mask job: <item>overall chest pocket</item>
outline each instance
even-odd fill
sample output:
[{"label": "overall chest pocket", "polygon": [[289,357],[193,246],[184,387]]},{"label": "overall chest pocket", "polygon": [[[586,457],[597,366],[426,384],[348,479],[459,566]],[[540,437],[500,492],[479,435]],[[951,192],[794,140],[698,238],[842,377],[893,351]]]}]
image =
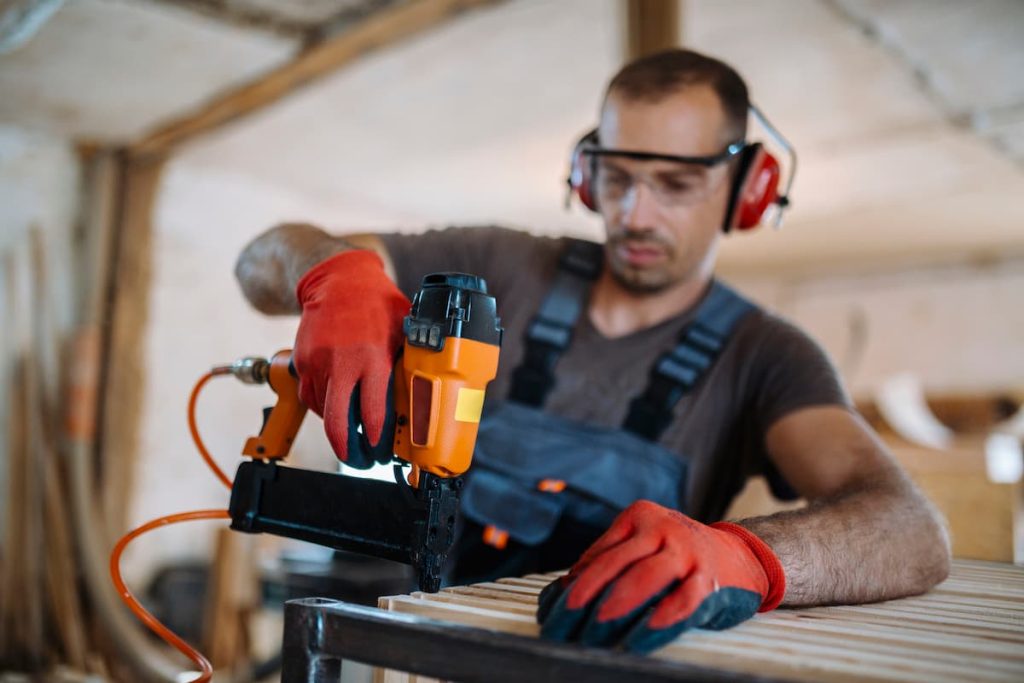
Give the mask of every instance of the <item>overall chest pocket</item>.
[{"label": "overall chest pocket", "polygon": [[532,547],[546,542],[561,520],[572,520],[591,527],[605,529],[619,512],[636,500],[646,499],[674,509],[685,510],[685,491],[688,467],[684,458],[656,444],[619,429],[601,428],[561,418],[516,403],[506,402],[489,411],[481,423],[473,463],[461,501],[462,514],[479,525],[499,529],[518,542]]}]

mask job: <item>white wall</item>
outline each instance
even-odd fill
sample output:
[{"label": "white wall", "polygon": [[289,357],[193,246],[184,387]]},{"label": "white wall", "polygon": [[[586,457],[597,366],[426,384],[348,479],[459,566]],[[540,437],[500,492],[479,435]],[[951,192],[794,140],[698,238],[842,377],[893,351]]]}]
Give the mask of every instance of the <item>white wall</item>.
[{"label": "white wall", "polygon": [[[0,252],[17,251],[26,247],[29,229],[38,227],[45,236],[46,250],[51,261],[54,291],[65,293],[68,286],[66,260],[71,241],[71,233],[77,210],[79,174],[78,160],[73,147],[68,141],[0,122]],[[71,314],[70,300],[63,299],[56,312],[60,323],[67,324]]]},{"label": "white wall", "polygon": [[784,274],[752,276],[736,273],[733,281],[754,297],[797,323],[822,343],[842,371],[850,392],[856,397],[870,396],[884,380],[906,371],[919,377],[926,392],[938,393],[1024,392],[1024,307],[1024,258],[986,264],[965,263],[879,270],[865,273],[819,274],[795,277]]}]

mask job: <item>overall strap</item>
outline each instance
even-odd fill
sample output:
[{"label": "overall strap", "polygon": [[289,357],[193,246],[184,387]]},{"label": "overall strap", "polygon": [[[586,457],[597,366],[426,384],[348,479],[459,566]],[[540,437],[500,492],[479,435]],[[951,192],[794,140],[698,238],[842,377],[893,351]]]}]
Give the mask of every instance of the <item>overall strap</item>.
[{"label": "overall strap", "polygon": [[525,351],[523,360],[513,373],[509,399],[540,408],[555,383],[554,368],[558,359],[569,346],[573,330],[586,303],[593,282],[600,273],[603,261],[603,245],[571,238],[559,259],[558,271],[551,289],[525,333]]},{"label": "overall strap", "polygon": [[682,332],[675,347],[661,355],[652,369],[649,383],[644,392],[632,401],[622,428],[655,442],[671,422],[673,409],[680,399],[692,390],[715,361],[729,339],[736,325],[745,315],[756,307],[731,289],[716,280],[699,306],[693,321]]}]

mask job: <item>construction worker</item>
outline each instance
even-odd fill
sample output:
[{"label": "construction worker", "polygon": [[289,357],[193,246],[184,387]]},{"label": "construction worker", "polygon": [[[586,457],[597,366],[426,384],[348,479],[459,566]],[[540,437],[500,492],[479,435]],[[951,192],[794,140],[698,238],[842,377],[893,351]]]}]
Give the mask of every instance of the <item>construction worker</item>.
[{"label": "construction worker", "polygon": [[[371,442],[381,439],[391,373],[411,295],[428,272],[463,271],[483,276],[496,299],[506,332],[498,377],[491,385],[472,469],[462,501],[462,524],[450,580],[464,581],[573,567],[542,593],[538,618],[546,637],[644,652],[660,646],[690,627],[723,629],[774,607],[883,600],[925,591],[947,576],[950,552],[942,521],[852,407],[829,360],[818,346],[796,327],[745,300],[712,276],[723,234],[757,224],[767,204],[777,202],[778,164],[745,134],[749,103],[746,85],[732,67],[694,52],[674,49],[629,63],[610,81],[597,128],[576,146],[572,182],[584,203],[600,212],[606,228],[606,244],[537,237],[503,228],[455,228],[427,233],[333,236],[303,223],[279,225],[258,237],[241,253],[235,273],[252,305],[269,314],[302,313],[294,351],[302,400],[324,418],[327,436],[339,457],[358,467],[370,464],[346,444],[357,421]],[[733,522],[721,521],[733,496],[753,474],[765,474],[777,495],[805,498],[809,504],[800,510]]]}]

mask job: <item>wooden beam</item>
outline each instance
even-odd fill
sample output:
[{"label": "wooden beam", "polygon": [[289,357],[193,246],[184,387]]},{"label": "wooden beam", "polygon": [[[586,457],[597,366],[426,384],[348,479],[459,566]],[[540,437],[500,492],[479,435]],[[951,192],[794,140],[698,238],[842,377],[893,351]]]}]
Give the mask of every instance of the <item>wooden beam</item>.
[{"label": "wooden beam", "polygon": [[120,200],[107,290],[106,311],[103,318],[107,323],[102,353],[99,480],[103,490],[102,502],[108,530],[118,533],[125,529],[138,451],[142,401],[148,372],[145,363],[158,363],[160,359],[146,359],[144,352],[144,334],[148,319],[148,305],[152,266],[152,208],[156,197],[164,161],[160,156],[143,161],[125,159],[122,153]]},{"label": "wooden beam", "polygon": [[626,62],[670,48],[679,46],[681,42],[681,0],[623,0],[625,36],[624,45]]},{"label": "wooden beam", "polygon": [[298,89],[319,79],[371,52],[436,26],[468,9],[494,4],[499,0],[413,0],[373,15],[357,25],[304,51],[292,61],[249,83],[228,92],[189,114],[162,127],[130,146],[129,152],[134,157],[166,154],[170,150],[186,141],[276,102]]}]

